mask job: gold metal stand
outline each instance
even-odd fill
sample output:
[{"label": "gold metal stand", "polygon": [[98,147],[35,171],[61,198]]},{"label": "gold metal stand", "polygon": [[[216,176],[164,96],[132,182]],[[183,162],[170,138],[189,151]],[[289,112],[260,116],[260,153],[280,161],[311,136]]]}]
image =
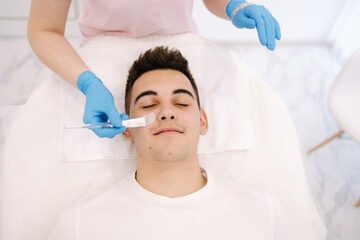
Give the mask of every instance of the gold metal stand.
[{"label": "gold metal stand", "polygon": [[336,138],[340,137],[344,132],[342,129],[341,131],[340,131],[324,141],[319,144],[313,148],[308,151],[307,154],[308,155],[312,152],[316,150],[329,142]]}]

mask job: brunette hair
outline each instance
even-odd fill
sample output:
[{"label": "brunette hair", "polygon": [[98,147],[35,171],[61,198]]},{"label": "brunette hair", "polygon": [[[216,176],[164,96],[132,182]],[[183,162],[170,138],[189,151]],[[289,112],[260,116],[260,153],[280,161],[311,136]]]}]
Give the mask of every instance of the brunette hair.
[{"label": "brunette hair", "polygon": [[160,46],[153,49],[149,49],[144,53],[139,56],[137,60],[135,60],[129,71],[126,85],[125,94],[125,112],[128,116],[130,111],[131,91],[133,86],[136,80],[143,74],[150,71],[160,69],[169,69],[176,70],[184,74],[189,80],[195,92],[196,96],[197,103],[200,110],[200,103],[198,91],[196,84],[188,66],[188,62],[182,55],[179,50],[173,49],[168,50],[168,47]]}]

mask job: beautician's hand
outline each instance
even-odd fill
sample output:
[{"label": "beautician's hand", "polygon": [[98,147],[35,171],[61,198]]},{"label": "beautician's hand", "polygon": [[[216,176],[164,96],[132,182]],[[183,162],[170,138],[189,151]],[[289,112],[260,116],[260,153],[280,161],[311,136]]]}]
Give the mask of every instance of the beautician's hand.
[{"label": "beautician's hand", "polygon": [[278,22],[264,6],[251,4],[247,5],[246,1],[242,0],[231,0],[228,4],[226,10],[227,14],[231,20],[234,25],[239,28],[245,28],[252,29],[256,27],[257,29],[259,39],[262,45],[267,47],[270,51],[275,49],[275,39],[280,40],[281,36],[280,27]]},{"label": "beautician's hand", "polygon": [[77,81],[77,85],[79,89],[83,92],[86,97],[86,102],[83,120],[85,124],[106,122],[109,120],[116,127],[112,128],[103,128],[91,129],[97,136],[102,137],[112,138],[118,134],[119,134],[127,130],[122,124],[122,120],[126,120],[130,118],[127,115],[123,113],[120,116],[114,104],[114,99],[111,93],[103,84],[101,80],[97,78],[95,74],[89,71],[86,71],[79,75]]}]

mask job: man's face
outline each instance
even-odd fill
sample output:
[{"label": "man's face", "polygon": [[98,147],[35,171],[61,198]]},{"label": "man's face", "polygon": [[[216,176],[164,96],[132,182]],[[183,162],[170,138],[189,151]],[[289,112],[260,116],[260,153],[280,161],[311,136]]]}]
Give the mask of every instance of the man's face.
[{"label": "man's face", "polygon": [[197,148],[200,135],[206,134],[208,127],[207,117],[203,109],[199,110],[196,99],[196,96],[191,84],[187,77],[179,71],[165,69],[167,70],[155,70],[142,74],[136,81],[133,86],[131,94],[130,112],[129,114],[130,118],[135,118],[144,116],[153,112],[155,115],[155,122],[146,127],[129,129],[122,135],[128,140],[133,140],[135,144],[137,155],[143,158],[152,158],[158,160],[180,160],[192,156],[197,155]]}]

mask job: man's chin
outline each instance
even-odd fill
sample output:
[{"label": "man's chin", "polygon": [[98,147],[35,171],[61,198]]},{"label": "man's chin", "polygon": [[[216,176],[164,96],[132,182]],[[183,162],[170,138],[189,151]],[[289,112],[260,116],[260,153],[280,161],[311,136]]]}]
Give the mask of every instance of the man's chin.
[{"label": "man's chin", "polygon": [[188,157],[188,155],[187,150],[180,148],[183,150],[179,150],[179,148],[174,146],[173,144],[166,144],[162,145],[157,145],[157,147],[155,148],[153,148],[153,150],[151,154],[153,155],[155,159],[167,161],[172,161],[183,160],[183,159]]}]

